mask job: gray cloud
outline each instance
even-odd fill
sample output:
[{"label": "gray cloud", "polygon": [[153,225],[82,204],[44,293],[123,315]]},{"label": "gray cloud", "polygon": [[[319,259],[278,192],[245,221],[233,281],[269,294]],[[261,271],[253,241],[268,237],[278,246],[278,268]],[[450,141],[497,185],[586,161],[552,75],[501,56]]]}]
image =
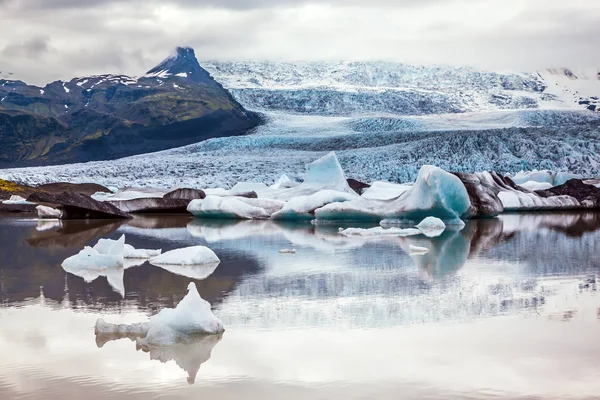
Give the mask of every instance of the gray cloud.
[{"label": "gray cloud", "polygon": [[15,72],[15,77],[38,84],[85,74],[110,73],[141,74],[160,61],[177,45],[193,46],[199,59],[239,60],[244,59],[304,60],[338,59],[359,60],[377,59],[414,63],[468,65],[489,69],[495,68],[525,70],[559,66],[599,66],[600,58],[596,43],[600,35],[600,2],[579,0],[533,0],[370,0],[193,0],[0,0],[0,70]]}]

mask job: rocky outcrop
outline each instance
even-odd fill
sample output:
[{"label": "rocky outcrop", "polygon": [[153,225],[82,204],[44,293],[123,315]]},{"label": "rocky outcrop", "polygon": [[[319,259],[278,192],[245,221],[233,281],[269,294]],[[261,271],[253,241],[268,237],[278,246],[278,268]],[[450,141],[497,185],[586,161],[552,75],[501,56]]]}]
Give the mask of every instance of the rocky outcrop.
[{"label": "rocky outcrop", "polygon": [[127,213],[122,211],[110,203],[98,201],[84,194],[69,192],[65,192],[58,194],[53,194],[41,192],[34,193],[27,197],[27,201],[38,203],[54,205],[62,211],[61,219],[102,219],[125,218],[131,218]]},{"label": "rocky outcrop", "polygon": [[536,191],[535,193],[542,197],[546,198],[556,196],[569,196],[575,198],[580,204],[582,208],[600,208],[600,189],[579,179],[572,179],[561,185],[545,190]]},{"label": "rocky outcrop", "polygon": [[502,203],[498,196],[500,184],[495,181],[503,181],[495,172],[489,173],[488,172],[471,174],[467,173],[454,173],[461,181],[467,190],[471,205],[467,213],[468,217],[493,217],[503,212],[504,208]]},{"label": "rocky outcrop", "polygon": [[125,213],[185,213],[188,205],[190,201],[185,199],[163,198],[136,198],[138,199],[108,201],[104,202],[110,204]]},{"label": "rocky outcrop", "polygon": [[363,191],[371,186],[371,185],[362,182],[352,178],[350,178],[346,180],[351,189],[355,191],[357,194],[361,195]]},{"label": "rocky outcrop", "polygon": [[67,192],[72,192],[84,194],[90,196],[93,194],[98,192],[111,193],[109,189],[101,185],[94,183],[78,183],[58,182],[56,183],[52,183],[40,185],[35,187],[36,191],[39,191],[47,193],[55,194]]},{"label": "rocky outcrop", "polygon": [[183,188],[179,188],[167,193],[163,197],[163,199],[180,199],[189,201],[199,199],[203,199],[207,196],[204,191],[197,189]]}]

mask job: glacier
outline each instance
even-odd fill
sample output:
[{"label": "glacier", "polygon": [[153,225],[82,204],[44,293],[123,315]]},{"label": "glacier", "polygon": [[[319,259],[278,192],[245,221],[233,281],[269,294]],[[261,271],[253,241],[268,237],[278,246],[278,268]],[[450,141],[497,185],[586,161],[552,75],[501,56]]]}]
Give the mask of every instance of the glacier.
[{"label": "glacier", "polygon": [[247,136],[218,138],[176,149],[110,161],[47,167],[0,170],[0,178],[31,184],[38,184],[62,181],[79,182],[96,182],[108,187],[157,188],[195,187],[229,189],[239,182],[255,182],[273,186],[284,173],[293,183],[305,179],[304,165],[334,150],[347,176],[365,182],[385,181],[394,184],[414,182],[422,165],[435,165],[447,171],[470,172],[491,170],[514,176],[520,171],[546,170],[592,178],[600,173],[600,113],[587,110],[579,101],[594,102],[593,97],[600,96],[600,81],[577,71],[555,70],[526,73],[504,73],[463,68],[417,66],[380,62],[208,62],[202,65],[249,110],[262,112],[267,122],[256,128]]}]

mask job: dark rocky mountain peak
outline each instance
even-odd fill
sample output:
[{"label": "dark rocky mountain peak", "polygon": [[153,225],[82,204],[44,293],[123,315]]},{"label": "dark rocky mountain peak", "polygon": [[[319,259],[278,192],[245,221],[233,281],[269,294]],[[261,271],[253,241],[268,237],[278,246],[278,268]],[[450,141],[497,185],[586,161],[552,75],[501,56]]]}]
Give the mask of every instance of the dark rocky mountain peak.
[{"label": "dark rocky mountain peak", "polygon": [[187,78],[193,81],[201,83],[211,81],[213,80],[209,73],[201,67],[196,58],[194,49],[189,47],[177,47],[173,53],[159,64],[147,72],[147,75],[161,77],[165,78],[175,76],[183,78]]}]

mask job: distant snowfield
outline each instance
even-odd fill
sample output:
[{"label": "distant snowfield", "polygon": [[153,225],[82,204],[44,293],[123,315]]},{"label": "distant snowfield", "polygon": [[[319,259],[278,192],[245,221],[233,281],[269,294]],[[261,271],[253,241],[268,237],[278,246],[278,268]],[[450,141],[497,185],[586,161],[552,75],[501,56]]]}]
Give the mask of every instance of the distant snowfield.
[{"label": "distant snowfield", "polygon": [[468,171],[495,170],[501,173],[515,173],[521,170],[546,169],[571,172],[590,177],[600,175],[600,113],[586,110],[600,95],[600,82],[596,71],[577,72],[583,79],[576,79],[566,70],[554,70],[536,74],[509,74],[483,73],[468,69],[449,69],[414,67],[380,63],[306,63],[301,65],[270,63],[209,63],[204,65],[244,106],[264,113],[269,121],[246,136],[214,139],[180,148],[116,160],[57,166],[0,170],[0,178],[35,184],[61,181],[90,182],[119,187],[221,187],[228,188],[241,181],[272,183],[284,173],[293,178],[303,179],[304,165],[331,151],[335,151],[348,177],[370,182],[377,180],[405,182],[414,180],[421,165],[432,164],[450,171]]}]

